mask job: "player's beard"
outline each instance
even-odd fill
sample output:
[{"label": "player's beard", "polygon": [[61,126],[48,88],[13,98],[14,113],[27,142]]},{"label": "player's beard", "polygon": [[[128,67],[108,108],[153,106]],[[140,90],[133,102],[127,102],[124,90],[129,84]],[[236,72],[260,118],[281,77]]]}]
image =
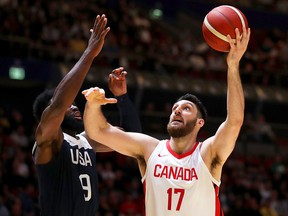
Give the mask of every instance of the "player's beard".
[{"label": "player's beard", "polygon": [[193,120],[189,121],[185,124],[181,126],[172,126],[170,121],[167,125],[167,130],[170,136],[174,138],[178,138],[183,137],[189,134],[194,128],[196,124],[197,120],[197,118],[196,118]]},{"label": "player's beard", "polygon": [[75,119],[73,116],[67,116],[67,114],[64,118],[63,123],[62,121],[61,127],[65,130],[72,131],[76,131],[74,132],[80,133],[84,131],[84,125],[83,121]]}]

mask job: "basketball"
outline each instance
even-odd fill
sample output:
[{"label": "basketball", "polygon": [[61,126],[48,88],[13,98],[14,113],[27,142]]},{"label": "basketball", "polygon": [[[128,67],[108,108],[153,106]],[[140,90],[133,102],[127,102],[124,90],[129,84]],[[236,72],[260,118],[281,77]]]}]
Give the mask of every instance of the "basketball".
[{"label": "basketball", "polygon": [[213,49],[217,51],[224,52],[229,52],[230,46],[227,39],[227,35],[229,34],[233,40],[236,38],[235,30],[237,27],[242,35],[243,30],[243,26],[248,30],[248,22],[244,14],[238,9],[232,6],[226,5],[222,5],[212,9],[205,17],[202,26],[202,30],[203,36],[207,44]]}]

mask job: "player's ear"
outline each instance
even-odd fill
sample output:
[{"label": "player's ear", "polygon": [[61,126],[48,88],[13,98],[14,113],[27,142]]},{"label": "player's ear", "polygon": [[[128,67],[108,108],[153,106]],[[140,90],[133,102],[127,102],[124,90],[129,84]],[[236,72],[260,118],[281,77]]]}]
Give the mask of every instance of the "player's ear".
[{"label": "player's ear", "polygon": [[203,127],[205,123],[204,119],[200,118],[197,119],[197,124],[201,127]]}]

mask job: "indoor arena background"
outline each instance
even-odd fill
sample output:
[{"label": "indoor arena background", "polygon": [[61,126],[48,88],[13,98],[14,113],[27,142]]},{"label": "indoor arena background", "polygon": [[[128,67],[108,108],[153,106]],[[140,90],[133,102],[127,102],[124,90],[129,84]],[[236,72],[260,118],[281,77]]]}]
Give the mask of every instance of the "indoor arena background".
[{"label": "indoor arena background", "polygon": [[[95,85],[107,89],[107,76],[115,67],[124,66],[128,73],[128,93],[138,109],[144,132],[159,138],[166,138],[166,126],[173,101],[183,93],[190,92],[197,95],[204,103],[208,110],[208,121],[201,134],[200,140],[213,134],[226,115],[226,70],[225,53],[216,52],[208,47],[202,38],[201,27],[205,15],[214,7],[223,4],[229,4],[239,8],[246,16],[252,31],[250,43],[240,67],[246,100],[245,121],[234,151],[225,164],[221,180],[220,197],[226,216],[243,215],[288,216],[288,112],[288,0],[252,0],[246,1],[212,0],[164,0],[160,1],[146,0],[79,0],[0,0],[0,189],[0,216],[12,215],[17,216],[39,216],[37,177],[31,156],[31,151],[34,140],[35,121],[32,115],[32,104],[37,94],[47,87],[55,86],[76,62],[85,48],[89,37],[89,31],[97,14],[106,14],[111,30],[107,36],[103,50],[94,63],[83,87]],[[100,198],[99,215],[104,216],[130,215],[137,216],[143,215],[143,193],[140,174],[135,160],[116,153],[98,154],[98,165]],[[116,105],[108,105],[104,111],[113,125],[119,123]],[[78,105],[83,108],[83,97],[78,97]]]}]

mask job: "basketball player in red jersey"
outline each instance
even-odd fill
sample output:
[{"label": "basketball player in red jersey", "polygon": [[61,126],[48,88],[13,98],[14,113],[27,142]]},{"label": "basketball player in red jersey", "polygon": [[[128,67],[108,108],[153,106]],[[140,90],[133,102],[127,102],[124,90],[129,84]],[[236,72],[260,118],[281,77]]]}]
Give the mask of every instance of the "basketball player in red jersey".
[{"label": "basketball player in red jersey", "polygon": [[[219,127],[216,133],[212,136],[200,143],[196,140],[199,131],[205,122],[206,116],[206,110],[200,101],[193,95],[187,94],[182,97],[173,105],[167,129],[170,136],[169,140],[159,140],[150,136],[138,133],[131,133],[120,130],[116,127],[111,126],[106,120],[101,110],[101,106],[109,103],[113,103],[113,99],[109,98],[105,98],[105,93],[103,89],[93,88],[83,91],[87,101],[84,114],[84,118],[86,133],[93,139],[110,147],[120,153],[136,158],[138,161],[143,183],[145,196],[145,208],[147,216],[216,216],[223,215],[220,204],[218,194],[220,183],[222,168],[225,162],[233,150],[244,120],[244,96],[239,71],[239,63],[247,48],[250,37],[250,29],[244,30],[243,35],[240,35],[239,30],[235,28],[236,40],[232,40],[228,34],[227,38],[231,47],[226,59],[228,67],[227,76],[227,116],[225,120]],[[99,121],[93,121],[96,117]]]}]

